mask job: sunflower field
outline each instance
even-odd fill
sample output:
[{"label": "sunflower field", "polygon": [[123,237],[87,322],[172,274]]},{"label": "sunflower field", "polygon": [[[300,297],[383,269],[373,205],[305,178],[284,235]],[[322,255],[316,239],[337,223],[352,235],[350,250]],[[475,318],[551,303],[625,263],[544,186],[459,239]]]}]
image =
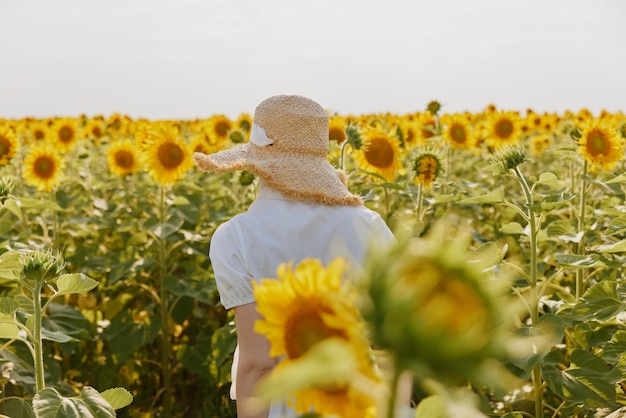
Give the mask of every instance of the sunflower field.
[{"label": "sunflower field", "polygon": [[[390,358],[390,379],[380,379],[390,389],[389,416],[400,372],[409,371],[413,381],[411,399],[414,417],[617,417],[626,410],[626,116],[622,113],[579,111],[559,114],[500,109],[492,104],[479,113],[445,113],[435,100],[423,110],[410,114],[329,115],[329,162],[347,173],[349,189],[381,215],[398,237],[399,245],[386,254],[373,254],[354,292],[360,318],[343,319],[344,323],[362,323],[365,333],[355,338],[370,342]],[[231,367],[236,340],[232,313],[221,306],[207,252],[215,227],[247,208],[255,198],[257,181],[248,171],[212,175],[193,168],[193,152],[212,153],[248,141],[252,119],[245,113],[235,120],[220,114],[197,120],[146,120],[123,115],[0,119],[0,417],[235,417],[235,404],[229,397]],[[314,263],[299,267],[337,285],[339,263],[325,268]],[[349,365],[343,345],[322,345],[345,361],[324,363],[328,369]],[[382,391],[362,390],[359,402]],[[343,402],[339,414],[352,417],[347,401]],[[311,416],[332,416],[328,409]]]}]

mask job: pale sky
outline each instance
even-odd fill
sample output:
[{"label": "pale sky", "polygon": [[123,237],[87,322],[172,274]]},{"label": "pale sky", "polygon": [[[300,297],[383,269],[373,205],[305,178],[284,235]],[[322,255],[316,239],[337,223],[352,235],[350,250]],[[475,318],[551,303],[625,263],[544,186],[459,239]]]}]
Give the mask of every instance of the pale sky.
[{"label": "pale sky", "polygon": [[602,108],[611,112],[626,111],[626,0],[613,0],[177,0],[0,0],[0,118],[126,114],[133,118],[168,119],[191,119],[223,114],[233,118],[244,112],[252,114],[259,101],[276,94],[304,94],[323,106],[342,115],[387,112],[402,114],[423,111],[430,100],[441,101],[444,112],[481,111],[491,102],[501,109],[558,112],[586,108],[597,114]]}]

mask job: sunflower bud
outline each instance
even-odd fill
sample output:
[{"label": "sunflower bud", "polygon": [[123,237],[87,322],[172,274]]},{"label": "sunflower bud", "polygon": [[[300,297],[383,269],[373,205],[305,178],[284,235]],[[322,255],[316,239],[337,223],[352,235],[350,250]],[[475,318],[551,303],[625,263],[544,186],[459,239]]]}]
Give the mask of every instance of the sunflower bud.
[{"label": "sunflower bud", "polygon": [[437,115],[441,108],[441,103],[435,100],[433,100],[429,102],[427,106],[427,110],[433,115]]},{"label": "sunflower bud", "polygon": [[232,142],[236,144],[238,144],[244,142],[244,138],[245,140],[243,133],[239,130],[234,130],[230,132],[229,137]]},{"label": "sunflower bud", "polygon": [[490,163],[498,168],[498,171],[502,174],[507,174],[510,170],[514,169],[521,164],[526,161],[526,156],[524,150],[519,146],[506,146],[502,150],[496,151],[490,160]]},{"label": "sunflower bud", "polygon": [[13,191],[15,186],[13,177],[8,176],[4,176],[0,178],[0,201],[4,201]]},{"label": "sunflower bud", "polygon": [[513,317],[505,314],[504,295],[505,287],[494,280],[488,280],[484,271],[476,264],[469,261],[469,253],[466,247],[471,237],[469,230],[457,229],[458,220],[444,219],[435,224],[428,236],[401,241],[389,251],[378,251],[369,258],[364,282],[366,297],[362,309],[363,316],[370,326],[375,346],[391,353],[399,369],[410,369],[422,376],[444,382],[454,382],[460,379],[479,380],[485,371],[484,366],[490,359],[503,358],[508,337],[503,333],[503,324]]},{"label": "sunflower bud", "polygon": [[361,148],[362,144],[362,139],[357,127],[353,124],[348,124],[345,129],[347,137],[347,142],[353,149],[357,150]]},{"label": "sunflower bud", "polygon": [[239,176],[239,184],[243,186],[247,186],[253,183],[255,177],[251,172],[244,170],[242,170]]},{"label": "sunflower bud", "polygon": [[54,279],[61,275],[65,267],[65,263],[58,252],[50,250],[35,250],[21,255],[20,260],[22,267],[22,277],[26,280],[41,284]]}]

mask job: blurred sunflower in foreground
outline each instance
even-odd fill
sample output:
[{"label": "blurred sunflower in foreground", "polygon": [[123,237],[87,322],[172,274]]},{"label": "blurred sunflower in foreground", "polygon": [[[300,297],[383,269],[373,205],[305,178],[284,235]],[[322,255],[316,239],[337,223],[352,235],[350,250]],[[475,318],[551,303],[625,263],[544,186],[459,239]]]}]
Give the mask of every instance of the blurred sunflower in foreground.
[{"label": "blurred sunflower in foreground", "polygon": [[142,144],[142,148],[141,156],[149,174],[156,182],[163,186],[172,185],[182,178],[194,165],[190,150],[179,134],[179,129],[174,125],[166,123],[162,123],[148,128],[145,132],[145,138]]},{"label": "blurred sunflower in foreground", "polygon": [[619,135],[617,128],[614,124],[601,119],[593,119],[586,123],[580,132],[580,138],[578,142],[578,153],[588,162],[594,166],[598,166],[608,171],[613,169],[624,157],[624,145],[625,139]]},{"label": "blurred sunflower in foreground", "polygon": [[374,346],[388,352],[395,363],[396,372],[410,370],[422,379],[431,379],[446,385],[455,385],[465,381],[497,386],[499,378],[510,377],[499,361],[509,356],[508,345],[512,342],[511,325],[515,318],[509,307],[519,307],[505,297],[507,283],[494,275],[491,268],[501,261],[502,254],[497,253],[488,257],[476,257],[468,250],[471,239],[470,228],[459,219],[445,217],[432,226],[428,236],[417,238],[399,238],[399,243],[388,251],[373,250],[368,260],[363,279],[360,283],[363,296],[361,311],[370,328]]},{"label": "blurred sunflower in foreground", "polygon": [[31,146],[22,162],[23,167],[22,176],[27,184],[34,187],[39,191],[51,191],[61,183],[64,165],[64,161],[59,153],[50,144],[44,143],[38,143]]},{"label": "blurred sunflower in foreground", "polygon": [[[325,268],[318,259],[306,259],[294,268],[291,263],[280,265],[277,271],[277,279],[264,279],[253,285],[258,311],[264,319],[256,321],[255,331],[266,336],[271,345],[270,356],[284,358],[260,387],[260,397],[269,400],[287,400],[297,413],[316,413],[323,416],[356,417],[374,416],[377,400],[373,389],[381,379],[371,359],[370,345],[366,335],[365,326],[356,307],[354,288],[343,280],[346,266],[343,259],[337,258]],[[335,358],[334,363],[339,369],[329,369],[328,358]]]}]

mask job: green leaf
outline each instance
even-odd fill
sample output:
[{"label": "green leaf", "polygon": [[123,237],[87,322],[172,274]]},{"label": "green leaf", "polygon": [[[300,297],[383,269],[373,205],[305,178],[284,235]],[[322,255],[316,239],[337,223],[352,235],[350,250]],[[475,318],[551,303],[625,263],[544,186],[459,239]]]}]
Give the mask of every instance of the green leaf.
[{"label": "green leaf", "polygon": [[17,325],[13,323],[9,323],[1,322],[0,325],[0,339],[18,339],[19,337],[19,329]]},{"label": "green leaf", "polygon": [[604,182],[607,184],[618,183],[626,181],[626,173],[623,173],[613,178]]},{"label": "green leaf", "polygon": [[607,231],[606,235],[609,236],[626,232],[626,215],[621,215],[611,221],[607,226]]},{"label": "green leaf", "polygon": [[78,397],[64,397],[55,388],[45,388],[34,396],[32,403],[36,418],[98,418],[115,417],[115,411],[107,401],[93,387],[85,386]]},{"label": "green leaf", "polygon": [[13,418],[19,417],[20,418],[35,418],[34,412],[32,408],[31,401],[26,399],[21,399],[12,398],[4,400],[2,404],[4,413],[9,415],[0,415],[0,417]]},{"label": "green leaf", "polygon": [[416,408],[414,418],[448,418],[448,415],[446,411],[446,402],[441,395],[431,395],[421,400],[418,404]]},{"label": "green leaf", "polygon": [[182,206],[189,205],[190,203],[190,201],[186,198],[183,196],[175,196],[172,201],[171,204],[173,206]]},{"label": "green leaf", "polygon": [[504,187],[502,186],[489,193],[485,195],[463,199],[457,202],[459,204],[478,204],[499,203],[504,202]]},{"label": "green leaf", "polygon": [[31,209],[44,210],[49,209],[58,212],[63,210],[63,208],[53,201],[47,201],[31,198],[20,198],[18,201],[18,205],[22,208],[27,209]]},{"label": "green leaf", "polygon": [[502,226],[500,229],[501,232],[506,234],[519,235],[527,235],[523,228],[519,223],[515,222],[511,222]]},{"label": "green leaf", "polygon": [[41,333],[42,339],[56,342],[63,343],[75,341],[79,341],[77,339],[72,337],[68,335],[62,331],[53,331],[43,328],[42,327]]},{"label": "green leaf", "polygon": [[564,192],[559,194],[553,194],[546,196],[539,202],[539,206],[542,211],[550,211],[558,208],[564,205],[568,202],[574,199],[577,196],[569,193]]},{"label": "green leaf", "polygon": [[146,224],[146,228],[154,234],[158,238],[164,239],[177,232],[182,226],[185,220],[178,218],[176,219],[172,219],[167,222],[163,223],[156,221],[152,222],[151,225]]},{"label": "green leaf", "polygon": [[23,271],[22,270],[22,265],[20,261],[20,256],[18,252],[13,251],[9,251],[0,255],[0,278],[9,280],[14,281],[18,281],[20,278],[19,272]]},{"label": "green leaf", "polygon": [[558,254],[554,256],[560,265],[564,267],[575,268],[582,268],[599,267],[604,266],[598,255],[592,254],[587,255],[565,254]]},{"label": "green leaf", "polygon": [[19,306],[15,300],[11,297],[0,297],[0,314],[4,314],[9,316],[13,316],[17,310],[18,310]]},{"label": "green leaf", "polygon": [[125,407],[131,404],[133,400],[133,396],[129,391],[124,388],[119,387],[106,390],[100,394],[113,408],[117,410]]},{"label": "green leaf", "polygon": [[161,329],[161,323],[159,315],[147,315],[140,320],[142,322],[135,322],[131,313],[126,310],[116,316],[102,334],[102,337],[108,342],[118,365],[122,363],[136,350],[154,340],[158,335]]},{"label": "green leaf", "polygon": [[572,310],[569,316],[572,319],[583,321],[595,320],[602,321],[611,319],[624,310],[625,306],[623,301],[626,295],[626,285],[617,283],[614,281],[606,280],[598,283],[589,288]]},{"label": "green leaf", "polygon": [[82,273],[75,273],[71,274],[62,274],[57,280],[57,290],[56,296],[64,295],[67,294],[84,293],[88,292],[97,286],[99,283]]},{"label": "green leaf", "polygon": [[467,262],[474,263],[482,269],[488,268],[497,265],[502,261],[508,250],[508,246],[506,243],[501,250],[499,246],[496,242],[490,241],[482,244],[467,255]]},{"label": "green leaf", "polygon": [[17,201],[14,199],[9,198],[4,201],[3,208],[7,209],[9,211],[19,218],[20,216],[21,218],[21,210],[19,206]]},{"label": "green leaf", "polygon": [[540,174],[539,180],[537,181],[536,185],[540,185],[545,186],[551,189],[558,190],[562,189],[563,187],[561,183],[556,175],[550,172],[546,172]]},{"label": "green leaf", "polygon": [[617,253],[626,252],[626,239],[611,244],[601,245],[596,247],[595,249],[597,252],[604,253]]},{"label": "green leaf", "polygon": [[575,350],[571,356],[572,363],[567,370],[560,370],[552,366],[544,368],[543,372],[544,378],[549,387],[559,396],[572,403],[584,404],[588,408],[616,408],[616,396],[615,383],[620,380],[621,374],[611,370],[597,357],[592,353],[581,350]]},{"label": "green leaf", "polygon": [[551,314],[544,314],[539,319],[536,325],[532,326],[518,328],[515,333],[522,337],[516,345],[525,355],[511,359],[511,363],[528,373],[538,364],[541,362],[554,346],[562,342],[565,327],[562,319],[555,315]]}]

